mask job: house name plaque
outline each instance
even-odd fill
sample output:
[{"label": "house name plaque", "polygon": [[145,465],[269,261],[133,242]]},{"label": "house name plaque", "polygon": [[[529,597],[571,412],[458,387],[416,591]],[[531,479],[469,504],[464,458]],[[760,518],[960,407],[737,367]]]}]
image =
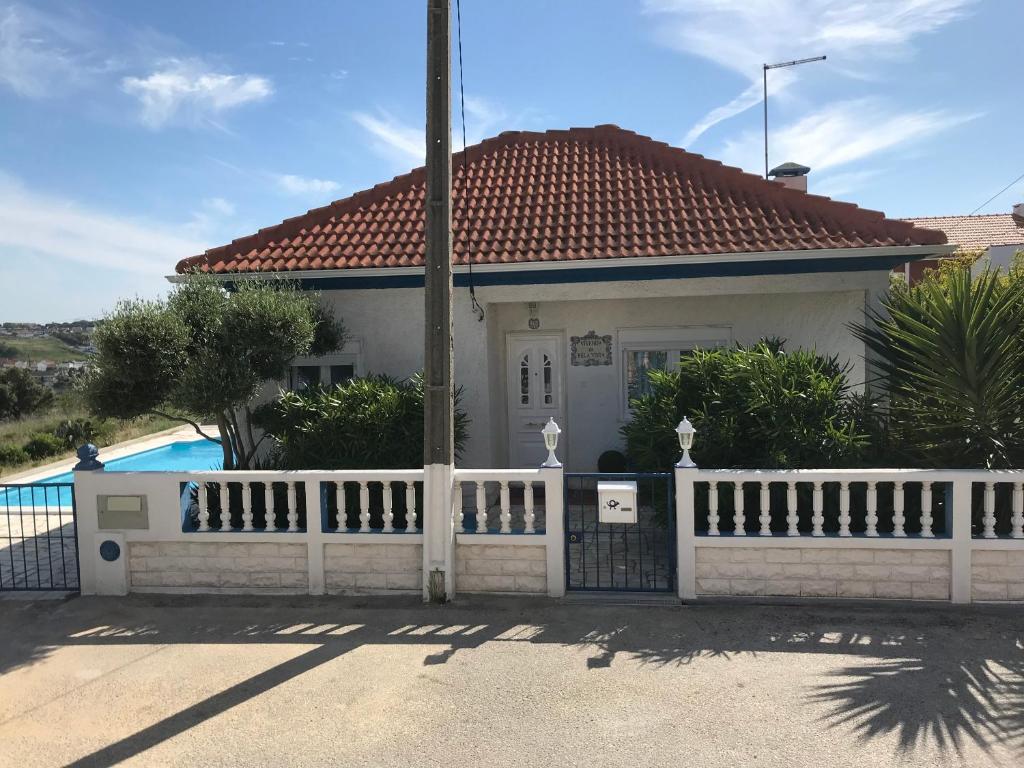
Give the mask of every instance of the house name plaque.
[{"label": "house name plaque", "polygon": [[597,335],[593,329],[582,336],[571,336],[570,340],[571,366],[606,366],[612,364],[612,335]]}]

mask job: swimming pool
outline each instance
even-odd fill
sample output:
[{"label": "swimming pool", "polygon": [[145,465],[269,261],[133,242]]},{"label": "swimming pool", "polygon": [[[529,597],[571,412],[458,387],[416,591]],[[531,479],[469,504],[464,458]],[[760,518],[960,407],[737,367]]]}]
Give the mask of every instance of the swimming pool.
[{"label": "swimming pool", "polygon": [[[105,462],[105,469],[112,471],[192,471],[215,470],[222,468],[222,449],[219,445],[204,439],[181,441],[115,459]],[[69,506],[71,502],[70,488],[65,487],[41,488],[37,487],[31,490],[26,488],[3,487],[4,480],[0,479],[0,509],[20,504],[24,506]],[[31,482],[33,485],[46,484],[73,484],[73,472],[67,472]],[[101,451],[100,460],[104,460]]]}]

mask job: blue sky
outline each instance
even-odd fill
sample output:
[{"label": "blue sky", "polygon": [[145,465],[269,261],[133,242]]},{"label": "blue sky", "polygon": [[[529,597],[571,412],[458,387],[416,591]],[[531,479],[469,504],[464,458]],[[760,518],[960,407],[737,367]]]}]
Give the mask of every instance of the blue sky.
[{"label": "blue sky", "polygon": [[[254,2],[178,0],[172,3],[113,1],[13,3],[0,4],[0,320],[63,320],[100,315],[122,297],[157,295],[177,260],[383,181],[421,163],[425,56],[425,4],[422,0]],[[510,129],[541,129],[613,123],[758,173],[763,169],[761,134],[761,63],[827,54],[828,61],[770,73],[771,163],[793,160],[811,166],[810,189],[897,216],[968,213],[1024,171],[1023,114],[1019,60],[1024,4],[1017,0],[563,0],[463,0],[468,133],[471,142]],[[1024,197],[1022,182],[985,207],[982,212],[1007,211]]]}]

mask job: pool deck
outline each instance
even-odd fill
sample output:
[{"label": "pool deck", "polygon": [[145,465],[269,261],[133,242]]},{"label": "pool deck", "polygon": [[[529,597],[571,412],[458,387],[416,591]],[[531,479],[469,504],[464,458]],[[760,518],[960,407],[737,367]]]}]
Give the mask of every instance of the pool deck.
[{"label": "pool deck", "polygon": [[[99,460],[106,462],[179,442],[189,442],[201,438],[190,425],[181,425],[163,431],[126,441],[100,449]],[[0,476],[0,483],[30,483],[39,482],[49,477],[71,471],[77,462],[78,458],[72,457],[10,475]],[[204,426],[204,431],[216,433],[216,426]]]}]

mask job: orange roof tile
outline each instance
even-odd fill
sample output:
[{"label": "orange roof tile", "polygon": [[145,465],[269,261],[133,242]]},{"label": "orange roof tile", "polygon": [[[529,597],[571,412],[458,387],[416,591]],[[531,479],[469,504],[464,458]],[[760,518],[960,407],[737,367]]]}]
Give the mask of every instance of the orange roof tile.
[{"label": "orange roof tile", "polygon": [[[795,190],[613,125],[542,132],[508,132],[468,148],[469,167],[463,171],[461,152],[453,156],[453,219],[454,263],[461,264],[521,263],[658,256],[675,256],[937,244],[946,243],[944,234],[886,218],[882,213]],[[417,266],[424,264],[424,221],[425,171],[420,169],[178,263],[178,273],[194,269],[217,273]]]}]

